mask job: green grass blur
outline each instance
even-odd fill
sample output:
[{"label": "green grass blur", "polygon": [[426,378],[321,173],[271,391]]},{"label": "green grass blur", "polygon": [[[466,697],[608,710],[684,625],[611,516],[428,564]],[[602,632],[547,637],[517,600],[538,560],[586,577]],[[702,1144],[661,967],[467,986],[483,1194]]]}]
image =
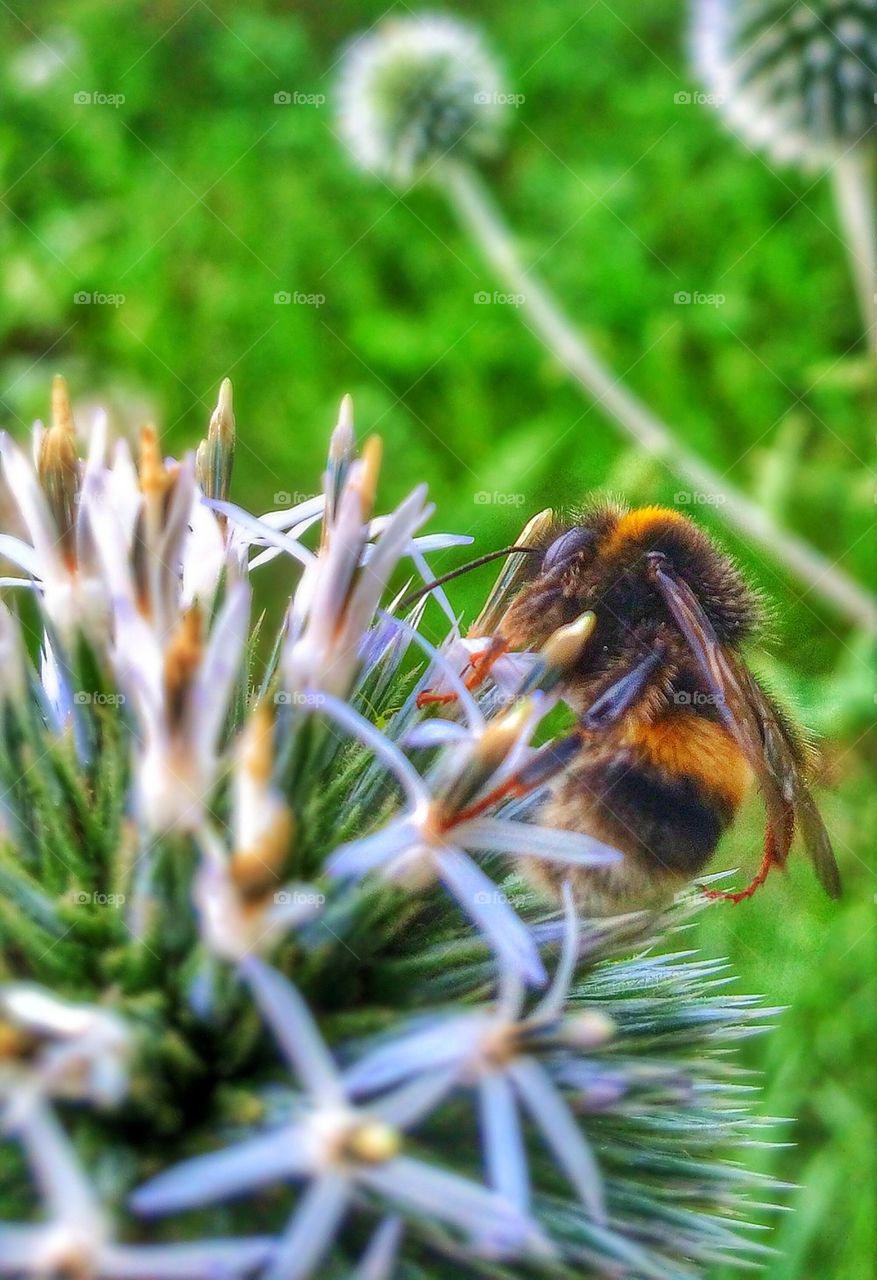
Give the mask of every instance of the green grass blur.
[{"label": "green grass blur", "polygon": [[[636,501],[672,501],[683,486],[660,466],[635,455],[597,408],[582,400],[507,305],[476,305],[475,294],[500,288],[458,228],[440,192],[418,188],[402,196],[352,171],[336,139],[331,103],[340,46],[384,12],[383,0],[184,4],[46,0],[36,9],[4,5],[0,111],[0,406],[3,424],[20,436],[46,409],[50,373],[64,371],[79,405],[107,403],[120,430],[153,417],[171,451],[193,445],[205,426],[221,377],[234,379],[239,437],[234,496],[255,510],[273,506],[275,493],[313,493],[340,394],[353,393],[360,432],[380,431],[387,443],[384,506],[424,479],[439,507],[438,527],[476,534],[480,551],[509,542],[532,511],[606,488]],[[711,109],[675,96],[698,88],[686,66],[683,4],[490,1],[456,8],[479,21],[525,101],[511,112],[506,150],[486,174],[531,260],[616,370],[711,464],[860,580],[874,579],[874,385],[826,181],[772,169],[728,135]],[[824,806],[848,887],[840,906],[821,901],[803,864],[773,879],[751,904],[706,912],[696,939],[710,954],[728,954],[738,985],[785,1007],[772,1034],[744,1048],[745,1060],[764,1075],[764,1112],[792,1117],[787,1148],[757,1153],[759,1166],[798,1185],[767,1238],[780,1252],[765,1268],[770,1280],[860,1280],[874,1271],[875,917],[873,693],[868,647],[830,608],[722,529],[721,507],[702,507],[695,514],[725,538],[776,607],[773,642],[759,668],[824,739]],[[752,867],[759,853],[758,814],[729,837],[723,865]],[[491,577],[488,569],[453,592],[470,613]],[[326,97],[325,105],[275,105],[282,90]],[[723,295],[721,306],[675,304],[679,291]],[[125,296],[120,306],[76,303],[77,292]],[[76,93],[125,95],[121,105],[75,103]],[[323,305],[274,303],[280,293],[321,296]],[[264,581],[285,588],[287,566]],[[460,557],[436,557],[437,571]]]}]

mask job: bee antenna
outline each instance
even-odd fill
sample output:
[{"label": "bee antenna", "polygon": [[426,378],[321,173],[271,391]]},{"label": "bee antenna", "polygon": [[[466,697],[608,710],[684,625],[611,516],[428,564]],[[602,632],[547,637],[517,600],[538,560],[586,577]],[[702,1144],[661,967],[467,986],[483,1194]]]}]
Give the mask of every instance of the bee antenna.
[{"label": "bee antenna", "polygon": [[512,546],[485,554],[440,576],[409,593],[399,603],[398,608],[403,609],[408,607],[430,591],[472,570],[480,567],[497,559],[518,553],[533,554],[539,552],[541,548]]}]

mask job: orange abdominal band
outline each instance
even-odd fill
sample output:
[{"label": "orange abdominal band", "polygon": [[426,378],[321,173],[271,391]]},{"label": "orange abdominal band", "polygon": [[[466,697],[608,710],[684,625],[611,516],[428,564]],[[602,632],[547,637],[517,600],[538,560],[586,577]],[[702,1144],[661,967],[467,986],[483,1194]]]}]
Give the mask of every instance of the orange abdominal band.
[{"label": "orange abdominal band", "polygon": [[707,794],[721,800],[734,810],[739,806],[753,780],[752,772],[739,747],[723,727],[694,713],[677,711],[653,722],[632,727],[626,736],[627,743],[644,754],[650,762],[674,777],[689,777],[699,783]]}]

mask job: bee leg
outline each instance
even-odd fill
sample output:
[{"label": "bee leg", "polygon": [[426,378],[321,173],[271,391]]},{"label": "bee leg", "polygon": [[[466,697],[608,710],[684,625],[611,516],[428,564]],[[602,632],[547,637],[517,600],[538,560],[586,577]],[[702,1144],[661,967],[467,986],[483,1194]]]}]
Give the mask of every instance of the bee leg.
[{"label": "bee leg", "polygon": [[416,708],[421,709],[429,705],[447,705],[456,702],[458,696],[455,692],[441,693],[437,693],[429,689],[421,691],[417,696],[416,701]]},{"label": "bee leg", "polygon": [[[470,655],[469,665],[470,669],[465,676],[464,682],[467,690],[474,690],[486,678],[494,664],[508,650],[508,642],[501,636],[493,637],[488,646],[479,653]],[[418,709],[428,705],[445,705],[458,701],[456,692],[437,693],[429,688],[418,694],[416,701]]]},{"label": "bee leg", "polygon": [[740,891],[734,892],[701,889],[703,896],[710,900],[722,900],[736,904],[749,898],[764,884],[773,866],[783,866],[794,832],[794,812],[788,805],[785,816],[785,828],[782,834],[782,849],[778,850],[774,829],[769,826],[766,833],[764,851],[760,867],[750,884]]},{"label": "bee leg", "polygon": [[666,658],[666,646],[657,642],[643,659],[627,670],[604,691],[580,718],[579,723],[584,731],[598,731],[608,728],[622,718],[640,698],[649,685],[654,672]]},{"label": "bee leg", "polygon": [[544,784],[552,775],[558,772],[572,760],[581,748],[582,736],[579,730],[575,730],[564,738],[542,746],[522,769],[457,815],[456,822],[468,821],[480,815],[503,799],[525,796]]},{"label": "bee leg", "polygon": [[733,892],[706,889],[701,887],[700,891],[706,899],[714,901],[727,901],[735,905],[751,897],[765,882],[774,865],[779,865],[776,858],[772,834],[768,832],[761,864],[757,873],[748,886],[741,891]]},{"label": "bee leg", "polygon": [[511,778],[479,800],[457,814],[455,820],[455,825],[461,822],[468,821],[477,817],[504,799],[526,795],[530,789],[516,776]]}]

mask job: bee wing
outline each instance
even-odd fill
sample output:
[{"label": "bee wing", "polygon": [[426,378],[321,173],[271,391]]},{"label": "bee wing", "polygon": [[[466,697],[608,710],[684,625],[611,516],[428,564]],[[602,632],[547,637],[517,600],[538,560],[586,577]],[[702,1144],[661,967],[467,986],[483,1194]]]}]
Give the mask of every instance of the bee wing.
[{"label": "bee wing", "polygon": [[[773,779],[787,805],[791,808],[794,820],[821,884],[830,897],[838,898],[841,891],[840,878],[829,835],[804,777],[804,762],[800,748],[771,700],[742,662],[736,656],[725,654],[726,661],[734,669],[759,728],[763,744],[764,767]],[[794,827],[789,833],[789,844],[794,831]]]},{"label": "bee wing", "polygon": [[754,773],[764,797],[775,856],[780,863],[785,862],[797,824],[819,880],[831,898],[840,895],[839,873],[827,832],[803,776],[801,758],[780,716],[744,664],[722,647],[703,608],[687,584],[674,573],[666,557],[657,552],[650,557],[651,576],[660,591],[671,614],[695,656],[725,724],[737,740]]}]

